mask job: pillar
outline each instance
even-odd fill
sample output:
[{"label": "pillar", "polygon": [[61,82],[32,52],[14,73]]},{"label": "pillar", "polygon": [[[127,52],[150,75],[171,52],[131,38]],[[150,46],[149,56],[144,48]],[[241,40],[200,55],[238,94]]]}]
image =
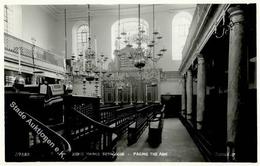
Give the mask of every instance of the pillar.
[{"label": "pillar", "polygon": [[205,61],[202,55],[200,53],[198,56],[198,64],[197,81],[197,121],[197,129],[199,130],[203,129],[202,128],[203,117],[205,109],[206,89],[206,76]]},{"label": "pillar", "polygon": [[228,84],[227,119],[227,161],[236,161],[236,139],[238,128],[237,129],[238,124],[239,114],[243,108],[245,101],[245,94],[247,87],[247,79],[246,75],[247,71],[247,62],[246,60],[247,56],[246,49],[245,24],[244,11],[240,7],[242,6],[236,5],[238,6],[233,6],[228,9],[228,13],[230,14],[230,24],[231,22],[229,41],[229,53],[228,76]]},{"label": "pillar", "polygon": [[187,99],[187,112],[186,116],[187,120],[191,120],[192,118],[192,105],[193,89],[193,83],[192,74],[191,70],[188,70],[187,73],[187,83],[186,87]]},{"label": "pillar", "polygon": [[185,75],[182,80],[182,111],[181,109],[182,113],[181,113],[183,117],[186,117],[185,113],[186,115],[186,82]]}]

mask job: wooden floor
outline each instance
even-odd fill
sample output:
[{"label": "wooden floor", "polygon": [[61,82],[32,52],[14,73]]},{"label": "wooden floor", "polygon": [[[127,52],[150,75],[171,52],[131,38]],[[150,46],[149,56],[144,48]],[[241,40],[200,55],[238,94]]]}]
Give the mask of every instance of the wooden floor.
[{"label": "wooden floor", "polygon": [[130,146],[127,146],[127,135],[119,142],[117,150],[118,154],[117,161],[124,161],[147,162],[202,162],[204,161],[203,157],[194,143],[192,139],[185,128],[182,124],[179,119],[174,118],[164,120],[164,125],[162,138],[162,142],[159,147],[155,148],[151,148],[147,142],[148,132],[148,127],[139,139],[138,142]]}]

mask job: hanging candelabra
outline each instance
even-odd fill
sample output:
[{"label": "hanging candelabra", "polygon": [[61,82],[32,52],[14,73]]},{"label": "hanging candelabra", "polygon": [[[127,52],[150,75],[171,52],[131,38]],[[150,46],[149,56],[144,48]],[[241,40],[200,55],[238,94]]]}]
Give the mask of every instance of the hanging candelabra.
[{"label": "hanging candelabra", "polygon": [[[153,27],[152,38],[149,42],[149,39],[145,33],[144,27],[142,26],[141,25],[141,19],[140,4],[138,4],[138,26],[137,35],[130,36],[129,34],[127,37],[127,33],[123,31],[121,34],[124,38],[124,42],[126,46],[127,47],[132,48],[130,52],[129,53],[129,57],[128,57],[133,63],[135,67],[141,70],[146,64],[150,59],[153,63],[155,63],[159,61],[159,60],[164,54],[167,50],[168,49],[162,48],[155,56],[155,47],[163,37],[162,36],[158,31],[155,31],[155,15],[154,4],[153,7]],[[119,42],[117,43],[120,43],[120,39],[121,39],[119,28],[120,30],[120,5],[119,7],[119,16],[118,35],[117,39]],[[121,55],[120,50],[120,44],[119,44],[119,48],[115,49],[116,55]],[[134,44],[137,47],[133,47]]]},{"label": "hanging candelabra", "polygon": [[88,5],[88,25],[89,29],[88,42],[88,48],[83,52],[85,52],[85,56],[83,62],[85,66],[85,69],[84,69],[86,73],[85,77],[87,81],[91,82],[92,81],[95,79],[95,73],[96,67],[94,63],[96,54],[95,50],[92,49],[92,45],[90,44],[92,44],[91,33],[90,10],[90,5]]},{"label": "hanging candelabra", "polygon": [[148,43],[147,47],[148,46],[152,52],[152,54],[148,54],[153,56],[150,56],[146,57],[149,58],[153,63],[153,64],[157,62],[163,55],[167,50],[168,49],[164,48],[160,49],[158,53],[155,55],[156,50],[154,49],[157,47],[155,47],[163,37],[162,36],[156,29],[155,31],[155,6],[153,3],[153,25],[152,40]]},{"label": "hanging candelabra", "polygon": [[[74,75],[78,75],[83,77],[83,82],[85,79],[86,83],[87,81],[90,83],[95,80],[97,76],[95,75],[98,73],[98,69],[96,61],[97,51],[96,47],[97,47],[96,42],[95,40],[95,44],[92,39],[91,32],[90,10],[90,9],[90,5],[88,5],[88,12],[87,10],[88,16],[88,32],[86,32],[82,33],[82,40],[83,40],[84,36],[86,40],[81,43],[85,42],[85,44],[82,44],[82,47],[77,57],[75,56],[72,57],[74,62],[74,67],[73,65],[74,70],[73,71]],[[95,49],[93,49],[93,42],[95,45]]]},{"label": "hanging candelabra", "polygon": [[[106,71],[104,67],[105,63],[107,62],[108,58],[103,55],[105,54],[101,54],[98,58],[97,47],[97,41],[95,37],[92,37],[91,31],[90,6],[90,5],[87,6],[88,10],[87,11],[88,25],[85,26],[81,32],[81,37],[82,41],[81,44],[82,44],[78,51],[78,56],[73,56],[72,58],[73,72],[72,72],[74,76],[80,77],[83,87],[82,89],[83,95],[91,94],[86,92],[90,89],[88,88],[87,87],[87,83],[90,84],[94,83],[93,84],[94,89],[91,95],[94,96],[98,97],[99,95],[99,90],[101,86],[101,80],[104,75],[105,75]],[[92,39],[95,38],[94,40]]]},{"label": "hanging candelabra", "polygon": [[167,50],[165,48],[161,49],[159,53],[158,52],[156,57],[155,55],[155,51],[156,53],[155,46],[156,45],[158,44],[158,40],[162,39],[162,37],[159,32],[155,30],[155,6],[153,3],[153,27],[152,40],[149,42],[148,47],[149,47],[153,49],[152,53],[152,57],[147,57],[151,60],[153,64],[152,69],[152,73],[151,71],[152,76],[150,80],[150,85],[153,87],[157,86],[157,79],[156,77],[157,73],[156,64],[158,61]]}]

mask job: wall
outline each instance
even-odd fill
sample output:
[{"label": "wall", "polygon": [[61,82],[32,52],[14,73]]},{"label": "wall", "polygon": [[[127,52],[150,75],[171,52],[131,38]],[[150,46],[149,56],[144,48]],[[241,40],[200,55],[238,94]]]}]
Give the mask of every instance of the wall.
[{"label": "wall", "polygon": [[[163,41],[158,45],[160,49],[164,46],[167,50],[165,56],[160,60],[158,64],[160,68],[161,68],[165,71],[177,71],[181,62],[182,61],[173,61],[171,57],[172,55],[172,48],[171,50],[172,44],[172,20],[175,14],[181,11],[186,11],[192,14],[194,10],[188,9],[186,10],[177,10],[169,12],[164,12],[156,13],[156,23],[158,26],[159,31],[163,34]],[[111,59],[111,28],[114,22],[117,21],[118,15],[106,15],[104,16],[95,16],[91,20],[92,38],[95,34],[97,40],[98,54],[103,53]],[[68,54],[71,55],[74,53],[72,49],[72,31],[73,27],[78,21],[69,20],[67,24],[68,34]],[[149,24],[150,31],[152,28],[152,13],[145,14],[141,14],[141,17],[146,20]],[[130,18],[137,17],[137,12],[136,14],[132,14],[125,16],[123,10],[122,12],[121,18]]]},{"label": "wall", "polygon": [[[63,52],[64,46],[61,46],[60,43],[64,43],[64,37],[61,36],[61,33],[64,32],[64,24],[61,25],[62,22],[57,20],[50,14],[41,7],[36,5],[22,5],[22,39],[26,41],[31,43],[31,39],[32,37],[36,39],[36,45],[47,50],[49,50],[59,55],[63,55]],[[62,27],[62,32],[61,30]]]},{"label": "wall", "polygon": [[182,87],[181,80],[177,80],[177,79],[175,80],[171,80],[161,81],[160,86],[160,91],[161,95],[169,94],[172,95],[181,95],[182,93]]}]

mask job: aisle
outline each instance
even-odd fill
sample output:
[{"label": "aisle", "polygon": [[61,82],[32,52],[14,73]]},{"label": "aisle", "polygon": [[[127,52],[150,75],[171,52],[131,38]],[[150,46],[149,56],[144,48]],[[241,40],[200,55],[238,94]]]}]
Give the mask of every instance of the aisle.
[{"label": "aisle", "polygon": [[148,136],[148,127],[139,139],[138,142],[128,147],[127,145],[126,137],[124,140],[120,141],[117,150],[119,155],[116,161],[141,161],[154,162],[158,161],[159,162],[163,161],[170,162],[200,162],[204,161],[203,157],[194,143],[192,139],[185,128],[182,124],[179,119],[165,119],[162,138],[162,142],[160,146],[156,148],[150,148],[146,140]]}]

